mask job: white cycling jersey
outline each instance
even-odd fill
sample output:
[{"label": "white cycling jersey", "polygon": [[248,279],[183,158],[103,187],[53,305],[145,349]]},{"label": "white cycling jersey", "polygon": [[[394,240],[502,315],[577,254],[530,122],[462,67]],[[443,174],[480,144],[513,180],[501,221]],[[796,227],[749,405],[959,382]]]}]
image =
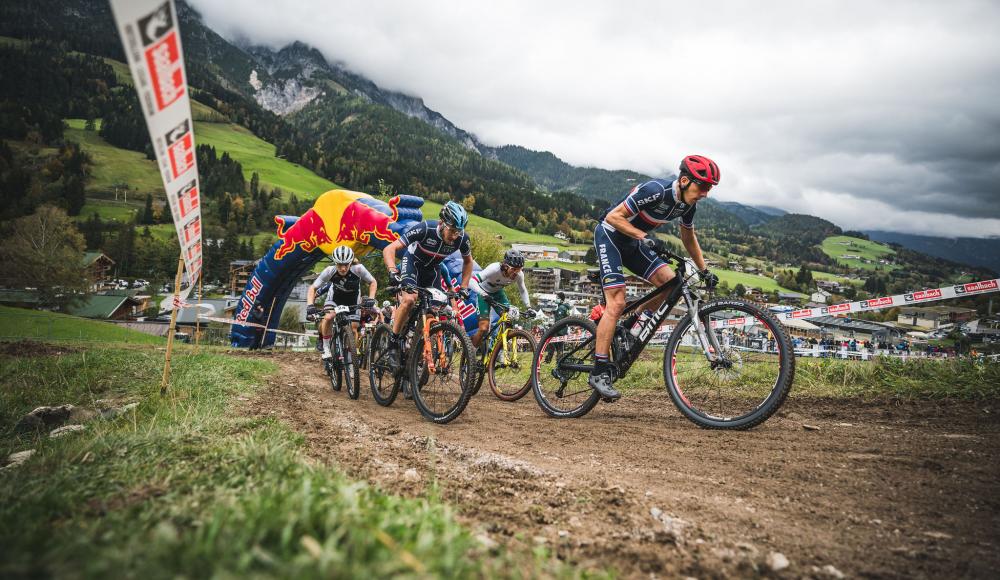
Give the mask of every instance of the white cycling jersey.
[{"label": "white cycling jersey", "polygon": [[470,281],[470,288],[480,294],[493,294],[502,290],[507,286],[516,282],[522,300],[527,308],[531,307],[530,299],[527,288],[525,284],[523,271],[518,272],[517,277],[511,278],[504,275],[501,268],[501,263],[495,262],[490,264],[479,272],[473,275]]}]

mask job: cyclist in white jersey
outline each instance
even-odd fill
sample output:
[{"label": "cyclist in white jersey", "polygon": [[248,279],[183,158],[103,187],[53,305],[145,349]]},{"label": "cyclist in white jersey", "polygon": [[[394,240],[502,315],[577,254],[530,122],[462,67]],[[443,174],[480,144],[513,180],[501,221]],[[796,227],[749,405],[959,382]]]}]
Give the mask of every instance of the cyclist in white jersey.
[{"label": "cyclist in white jersey", "polygon": [[526,314],[530,317],[535,317],[535,312],[532,308],[522,269],[524,264],[524,257],[519,251],[511,249],[506,252],[502,262],[494,262],[471,277],[470,287],[478,296],[478,331],[472,339],[473,344],[478,348],[490,328],[491,306],[486,302],[486,297],[504,305],[510,304],[505,291],[506,287],[516,282],[521,298],[527,309]]}]

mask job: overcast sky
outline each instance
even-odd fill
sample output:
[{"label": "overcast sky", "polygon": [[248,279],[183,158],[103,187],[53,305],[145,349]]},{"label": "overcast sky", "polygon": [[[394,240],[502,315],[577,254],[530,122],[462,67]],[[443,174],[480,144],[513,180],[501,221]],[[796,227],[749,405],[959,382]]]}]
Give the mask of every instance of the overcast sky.
[{"label": "overcast sky", "polygon": [[875,229],[944,236],[1000,236],[1000,9],[997,1],[665,2],[517,0],[491,3],[463,1],[342,2],[327,0],[191,0],[210,26],[229,39],[243,34],[255,43],[279,47],[299,39],[382,87],[422,97],[427,105],[489,145],[514,144],[552,152],[572,165],[635,169],[655,176],[673,172],[683,154],[698,153],[712,157],[722,168],[723,181],[711,195],[721,200],[771,206],[826,218],[846,229]]}]

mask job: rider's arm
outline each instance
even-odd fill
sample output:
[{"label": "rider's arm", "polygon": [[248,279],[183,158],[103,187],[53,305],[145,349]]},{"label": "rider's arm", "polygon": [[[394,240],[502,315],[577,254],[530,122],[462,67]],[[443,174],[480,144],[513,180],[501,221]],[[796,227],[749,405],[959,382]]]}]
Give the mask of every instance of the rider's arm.
[{"label": "rider's arm", "polygon": [[405,243],[403,238],[400,238],[388,245],[383,250],[383,259],[387,269],[390,273],[397,270],[396,261],[396,255],[398,251],[405,247]]},{"label": "rider's arm", "polygon": [[471,253],[467,255],[463,255],[463,263],[461,285],[462,288],[468,288],[473,268],[474,263]]},{"label": "rider's arm", "polygon": [[336,268],[332,266],[329,266],[324,269],[316,279],[310,286],[307,292],[307,305],[314,304],[316,297],[316,291],[328,282]]},{"label": "rider's arm", "polygon": [[530,298],[525,282],[525,277],[523,271],[520,271],[517,276],[516,281],[521,298],[526,308],[531,308]]},{"label": "rider's arm", "polygon": [[469,236],[467,233],[463,233],[463,238],[459,245],[459,250],[463,259],[463,264],[461,282],[461,288],[468,288],[470,279],[474,265],[474,261],[471,252],[471,245]]},{"label": "rider's arm", "polygon": [[377,291],[377,283],[374,277],[363,264],[356,264],[351,267],[353,273],[359,277],[361,281],[369,284],[369,298],[374,298]]},{"label": "rider's arm", "polygon": [[470,283],[469,288],[476,293],[481,296],[485,296],[486,294],[485,290],[482,288],[476,278],[474,276],[470,278]]},{"label": "rider's arm", "polygon": [[632,225],[628,220],[631,215],[630,211],[625,203],[621,203],[605,216],[605,221],[620,233],[636,239],[645,239],[646,233]]},{"label": "rider's arm", "polygon": [[698,241],[693,227],[680,227],[680,235],[683,245],[695,263],[699,270],[705,270],[707,267]]}]

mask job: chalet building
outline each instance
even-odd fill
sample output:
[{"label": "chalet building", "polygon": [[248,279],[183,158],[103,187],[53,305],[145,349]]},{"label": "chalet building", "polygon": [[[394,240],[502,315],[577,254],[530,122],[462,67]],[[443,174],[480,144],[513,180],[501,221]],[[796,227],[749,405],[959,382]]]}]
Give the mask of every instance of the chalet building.
[{"label": "chalet building", "polygon": [[977,314],[975,309],[947,306],[933,306],[929,307],[902,307],[896,321],[899,323],[933,330],[945,325],[962,323],[973,320]]}]

